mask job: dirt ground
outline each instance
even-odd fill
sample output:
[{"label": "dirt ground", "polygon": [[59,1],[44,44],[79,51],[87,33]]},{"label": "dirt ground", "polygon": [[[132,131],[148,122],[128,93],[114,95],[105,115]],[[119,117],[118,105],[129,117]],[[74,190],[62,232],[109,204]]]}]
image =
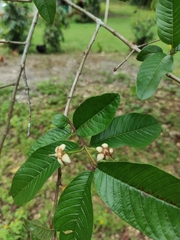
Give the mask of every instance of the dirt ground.
[{"label": "dirt ground", "polygon": [[[38,55],[40,54],[34,55],[29,55],[26,62],[26,73],[29,83],[30,87],[31,87],[38,82],[44,80],[48,80],[54,78],[58,81],[58,80],[62,80],[66,81],[69,78],[75,76],[76,72],[78,68],[83,55],[83,53],[73,54],[74,55],[67,54],[63,54],[57,55],[53,54],[45,55]],[[89,76],[89,72],[91,72],[91,78],[96,75],[97,77],[97,72],[108,71],[113,74],[113,69],[123,60],[123,56],[119,56],[119,54],[106,54],[102,53],[100,54],[89,54],[84,67],[83,73],[83,77],[87,78],[86,74]],[[14,83],[18,72],[21,60],[21,56],[17,55],[11,55],[3,57],[3,61],[0,62],[0,84],[6,85],[7,84]],[[131,65],[133,64],[125,63],[121,68],[121,72],[126,72],[135,78],[136,73],[137,71],[137,67]],[[128,69],[131,68],[131,71]]]}]

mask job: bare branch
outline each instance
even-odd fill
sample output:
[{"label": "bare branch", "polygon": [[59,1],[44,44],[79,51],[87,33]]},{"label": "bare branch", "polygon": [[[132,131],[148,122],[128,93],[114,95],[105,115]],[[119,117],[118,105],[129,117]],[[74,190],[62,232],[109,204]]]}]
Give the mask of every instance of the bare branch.
[{"label": "bare branch", "polygon": [[180,78],[179,78],[176,76],[170,73],[168,73],[165,75],[178,83],[180,83]]},{"label": "bare branch", "polygon": [[28,131],[27,136],[30,136],[31,119],[31,105],[29,92],[29,88],[27,80],[26,71],[25,73],[25,68],[24,66],[23,74],[23,78],[25,85],[25,91],[27,98],[28,109],[29,113],[28,124]]},{"label": "bare branch", "polygon": [[100,27],[101,25],[101,19],[98,23],[98,20],[97,23],[95,31],[90,41],[86,50],[83,54],[83,57],[78,70],[76,74],[75,78],[70,91],[66,105],[64,113],[65,116],[67,116],[69,109],[70,104],[75,88],[82,71],[83,67],[90,50],[97,35]]},{"label": "bare branch", "polygon": [[[100,22],[102,27],[103,27],[113,34],[115,36],[121,40],[123,42],[132,50],[137,51],[135,52],[140,52],[141,50],[138,46],[133,44],[133,43],[129,41],[123,36],[116,31],[112,28],[104,23],[99,19],[97,18],[92,14],[81,8],[69,0],[64,0],[64,2],[65,2],[70,6],[79,11],[85,14],[90,18],[96,22]],[[172,79],[179,83],[180,83],[180,78],[179,78],[172,74],[170,73],[168,73],[165,75]],[[152,43],[156,41],[158,40],[156,40],[152,42],[150,43]]]},{"label": "bare branch", "polygon": [[13,86],[17,83],[14,83],[6,85],[0,87],[0,89],[2,89],[8,87]]},{"label": "bare branch", "polygon": [[11,101],[9,109],[8,116],[6,123],[4,132],[1,139],[0,146],[0,153],[1,153],[4,142],[9,130],[11,117],[12,117],[13,110],[15,102],[15,99],[18,87],[20,81],[21,75],[25,66],[25,64],[29,47],[31,42],[32,36],[34,32],[35,27],[38,19],[38,11],[36,11],[27,37],[26,44],[24,48],[23,54],[21,60],[20,68],[18,73],[14,88],[12,95]]},{"label": "bare branch", "polygon": [[24,45],[27,43],[25,42],[12,41],[4,40],[0,40],[0,43],[7,44],[13,44]]},{"label": "bare branch", "polygon": [[32,0],[2,0],[6,2],[8,1],[11,2],[20,2],[25,3],[32,2]]},{"label": "bare branch", "polygon": [[123,62],[121,62],[118,66],[114,68],[114,72],[118,70],[117,69],[121,67],[129,58],[135,51],[136,50],[132,50],[129,55],[125,58]]}]

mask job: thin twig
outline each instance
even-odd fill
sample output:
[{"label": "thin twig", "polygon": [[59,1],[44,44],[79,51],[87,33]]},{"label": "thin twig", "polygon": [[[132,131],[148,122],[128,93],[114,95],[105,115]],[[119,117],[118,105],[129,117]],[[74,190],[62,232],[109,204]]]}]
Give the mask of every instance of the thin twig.
[{"label": "thin twig", "polygon": [[25,66],[28,50],[31,42],[32,36],[34,32],[35,27],[38,19],[38,11],[36,11],[27,37],[26,44],[24,48],[23,54],[21,60],[20,68],[18,73],[14,88],[12,95],[11,101],[9,109],[8,116],[5,127],[4,134],[3,132],[0,144],[0,153],[1,153],[4,142],[9,130],[11,117],[12,117],[13,110],[15,102],[15,99],[18,87],[20,81],[21,75]]},{"label": "thin twig", "polygon": [[33,1],[31,0],[2,0],[6,2],[8,1],[11,2],[17,2],[28,3]]},{"label": "thin twig", "polygon": [[[135,45],[129,41],[123,36],[116,31],[112,28],[104,23],[99,19],[97,18],[92,14],[81,8],[69,0],[64,0],[64,2],[65,2],[70,6],[85,14],[87,16],[96,22],[99,20],[100,23],[101,21],[101,26],[108,30],[110,32],[115,36],[121,40],[123,42],[132,50],[137,51],[135,52],[139,52],[142,50],[136,45]],[[179,83],[180,83],[180,78],[179,78],[176,76],[170,73],[167,73],[166,76],[167,76],[173,80],[174,80]]]},{"label": "thin twig", "polygon": [[12,41],[4,40],[0,40],[0,43],[7,44],[13,44],[24,45],[27,43],[25,42]]},{"label": "thin twig", "polygon": [[29,88],[28,84],[27,79],[25,68],[24,66],[23,73],[23,78],[25,86],[25,91],[27,99],[28,109],[29,113],[28,122],[28,131],[27,135],[29,138],[30,134],[31,122],[31,103],[30,99]]},{"label": "thin twig", "polygon": [[156,42],[160,41],[160,39],[158,39],[148,42],[145,43],[137,46],[140,48],[141,48],[145,46],[149,45]]},{"label": "thin twig", "polygon": [[6,85],[0,87],[0,89],[2,89],[8,87],[13,86],[17,83],[14,83]]},{"label": "thin twig", "polygon": [[133,50],[129,53],[131,54],[127,54],[129,55],[124,59],[124,61],[120,63],[117,67],[114,68],[114,72],[118,70],[117,69],[121,67],[129,58],[135,51],[136,50]]},{"label": "thin twig", "polygon": [[97,35],[99,29],[101,25],[101,21],[97,21],[97,23],[95,31],[90,41],[86,50],[83,54],[83,57],[78,70],[77,72],[71,88],[68,98],[65,109],[64,114],[66,116],[67,116],[69,109],[70,104],[75,88],[82,71],[83,67],[90,50]]},{"label": "thin twig", "polygon": [[176,76],[170,73],[167,73],[166,76],[170,78],[180,84],[180,78],[179,78]]}]

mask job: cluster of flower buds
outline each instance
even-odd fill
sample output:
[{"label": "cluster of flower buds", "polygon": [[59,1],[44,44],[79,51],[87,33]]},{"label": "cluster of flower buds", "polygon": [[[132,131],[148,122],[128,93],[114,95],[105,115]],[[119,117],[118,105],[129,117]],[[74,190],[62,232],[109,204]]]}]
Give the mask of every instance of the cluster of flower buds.
[{"label": "cluster of flower buds", "polygon": [[71,161],[68,154],[66,153],[64,153],[65,148],[66,146],[65,144],[61,144],[61,145],[56,147],[55,150],[55,154],[51,154],[48,156],[53,156],[57,157],[58,162],[62,165],[64,164],[65,166],[65,163],[70,163]]},{"label": "cluster of flower buds", "polygon": [[97,152],[98,150],[97,160],[98,162],[102,160],[107,160],[110,156],[112,159],[113,148],[109,148],[107,143],[104,143],[100,146],[96,147]]}]

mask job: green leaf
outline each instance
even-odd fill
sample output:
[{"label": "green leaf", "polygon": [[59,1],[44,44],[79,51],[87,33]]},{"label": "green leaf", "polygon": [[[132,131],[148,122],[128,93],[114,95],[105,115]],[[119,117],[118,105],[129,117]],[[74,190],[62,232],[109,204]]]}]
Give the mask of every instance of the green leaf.
[{"label": "green leaf", "polygon": [[19,205],[20,206],[34,198],[34,197],[41,188],[48,178],[53,174],[56,169],[60,167],[60,165],[56,157],[52,156],[49,156],[49,154],[54,154],[55,152],[55,148],[61,144],[65,144],[66,145],[66,149],[64,149],[68,151],[71,150],[78,149],[78,145],[75,143],[68,141],[62,140],[64,141],[58,141],[44,147],[36,150],[19,169],[16,173],[13,179],[11,188],[10,193],[11,195],[14,199],[15,204]]},{"label": "green leaf", "polygon": [[105,163],[99,163],[94,175],[95,185],[99,195],[103,200],[117,215],[134,227],[138,229],[154,240],[164,239],[162,240],[180,239],[180,179],[177,178],[157,168],[150,165],[124,162],[114,163],[107,162]]},{"label": "green leaf", "polygon": [[156,8],[156,7],[158,0],[152,0],[151,5],[150,6],[151,10],[155,10]]},{"label": "green leaf", "polygon": [[92,97],[86,100],[78,107],[74,113],[73,118],[73,123],[75,127],[77,130],[78,135],[82,137],[86,137],[94,135],[106,129],[107,127],[111,122],[115,114],[120,102],[120,98],[119,94],[115,93],[108,93],[100,96]]},{"label": "green leaf", "polygon": [[145,47],[138,53],[138,54],[136,58],[138,61],[143,61],[148,57],[152,56],[154,53],[163,52],[163,51],[159,46],[153,45],[149,45]]},{"label": "green leaf", "polygon": [[53,238],[55,231],[53,229],[49,229],[45,226],[40,221],[36,220],[29,221],[29,220],[24,219],[25,226],[30,233],[31,233],[40,240],[49,240]]},{"label": "green leaf", "polygon": [[29,156],[35,151],[39,148],[45,147],[45,146],[55,142],[59,141],[63,139],[65,139],[70,135],[71,131],[68,129],[61,129],[55,128],[57,129],[53,129],[47,132],[42,136],[35,142],[34,143],[29,150],[28,155]]},{"label": "green leaf", "polygon": [[137,77],[137,95],[139,99],[144,100],[152,96],[156,90],[161,80],[165,74],[172,71],[173,67],[173,57],[170,55],[166,55],[163,53],[156,53],[151,56],[145,59],[143,63],[141,64]]},{"label": "green leaf", "polygon": [[180,20],[180,7],[179,0],[159,0],[157,4],[156,10],[157,22],[158,34],[161,40],[162,41],[167,44],[172,45],[172,49],[173,48],[177,47],[180,43],[180,30],[179,26]]},{"label": "green leaf", "polygon": [[39,13],[44,20],[51,24],[53,23],[56,12],[56,0],[33,0],[33,1],[37,8],[39,12]]},{"label": "green leaf", "polygon": [[93,172],[83,172],[74,179],[65,189],[60,198],[54,217],[54,226],[56,230],[61,232],[60,235],[60,239],[63,240],[71,239],[86,240],[91,239],[93,227],[93,211],[92,207],[91,188],[91,184],[93,176]]},{"label": "green leaf", "polygon": [[57,114],[53,117],[52,122],[55,126],[59,128],[63,128],[68,124],[68,120],[66,116],[62,114]]},{"label": "green leaf", "polygon": [[140,147],[144,147],[148,145],[158,137],[161,131],[161,129],[160,125],[157,120],[150,115],[141,114],[137,113],[129,113],[131,114],[127,114],[114,118],[111,124],[110,125],[106,130],[91,138],[91,146],[95,146],[94,147],[102,145],[103,143],[107,143],[110,147],[115,148],[123,146],[130,146],[140,148]]}]

